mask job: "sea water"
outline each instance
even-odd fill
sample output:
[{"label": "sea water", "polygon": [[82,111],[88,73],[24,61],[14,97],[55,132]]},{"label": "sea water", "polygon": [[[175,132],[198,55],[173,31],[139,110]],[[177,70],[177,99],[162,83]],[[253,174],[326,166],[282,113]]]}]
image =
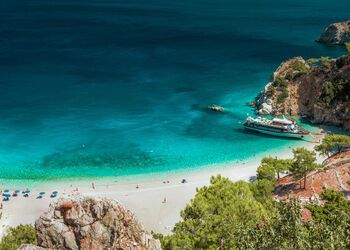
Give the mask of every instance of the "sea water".
[{"label": "sea water", "polygon": [[[4,181],[17,180],[44,180],[62,178],[101,177],[165,172],[177,170],[194,169],[200,166],[245,159],[269,150],[276,150],[296,143],[287,139],[270,137],[246,131],[241,127],[247,113],[255,113],[246,103],[252,101],[269,80],[272,73],[282,61],[294,56],[313,57],[327,56],[334,57],[345,53],[344,47],[320,45],[313,42],[329,23],[349,19],[350,1],[302,0],[192,0],[180,1],[158,0],[49,0],[2,0],[0,4],[0,176]],[[206,108],[214,103],[225,107],[225,113],[209,112]]]}]

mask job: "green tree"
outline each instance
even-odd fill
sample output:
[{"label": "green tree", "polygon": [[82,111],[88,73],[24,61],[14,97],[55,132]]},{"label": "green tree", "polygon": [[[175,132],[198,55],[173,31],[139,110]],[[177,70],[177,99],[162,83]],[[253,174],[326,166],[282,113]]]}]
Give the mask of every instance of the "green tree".
[{"label": "green tree", "polygon": [[334,134],[335,135],[326,135],[322,141],[323,142],[319,145],[315,146],[315,150],[319,152],[320,152],[321,155],[327,155],[328,157],[334,152],[338,153],[344,149],[350,147],[350,136]]},{"label": "green tree", "polygon": [[20,225],[14,228],[10,228],[6,235],[3,237],[0,243],[0,249],[3,250],[15,250],[19,248],[22,244],[32,244],[36,245],[37,241],[34,227],[30,225]]},{"label": "green tree", "polygon": [[317,248],[321,249],[349,249],[350,245],[350,236],[348,232],[350,228],[350,202],[345,198],[343,193],[330,189],[326,189],[321,195],[321,199],[325,202],[324,205],[308,205],[307,208],[311,211],[313,220],[309,227],[310,239],[310,243]]},{"label": "green tree", "polygon": [[274,163],[275,165],[275,158],[271,157],[264,157],[261,161],[261,163],[257,170],[257,179],[260,180],[265,179],[270,181],[274,183],[276,180],[276,173]]},{"label": "green tree", "polygon": [[181,213],[182,221],[177,223],[173,230],[173,235],[167,237],[162,241],[164,249],[232,249],[236,248],[238,239],[234,236],[238,225],[246,226],[255,225],[262,219],[268,217],[268,213],[262,204],[255,199],[249,183],[243,181],[233,182],[226,178],[218,176],[211,178],[211,186],[199,188],[196,195]]},{"label": "green tree", "polygon": [[292,164],[292,160],[290,159],[276,159],[275,165],[274,165],[276,173],[277,173],[277,178],[279,181],[280,177],[280,173],[281,173],[289,169],[290,165]]},{"label": "green tree", "polygon": [[[270,157],[264,157],[261,162],[261,164],[257,171],[258,180],[259,179],[267,179],[271,181],[275,181],[275,177],[277,174],[277,180],[281,179],[280,178],[280,174],[285,171],[288,170],[290,165],[291,165],[292,161],[291,159],[282,159]],[[272,175],[272,169],[274,169],[274,173]]]},{"label": "green tree", "polygon": [[306,184],[307,174],[315,170],[319,167],[320,167],[316,162],[316,153],[312,151],[310,151],[304,148],[297,148],[293,150],[293,152],[294,156],[292,164],[290,165],[290,169],[289,169],[294,178],[298,180],[302,178],[304,178],[304,189],[306,188]]}]

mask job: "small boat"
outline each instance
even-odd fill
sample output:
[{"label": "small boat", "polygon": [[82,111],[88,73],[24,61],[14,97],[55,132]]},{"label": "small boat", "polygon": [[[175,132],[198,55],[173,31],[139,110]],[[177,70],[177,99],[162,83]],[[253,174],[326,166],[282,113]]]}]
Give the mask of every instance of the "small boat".
[{"label": "small boat", "polygon": [[213,106],[209,106],[208,109],[216,112],[223,112],[224,110],[225,109],[221,106],[215,105],[211,105]]},{"label": "small boat", "polygon": [[302,139],[311,133],[309,131],[305,130],[301,127],[296,125],[294,120],[290,120],[284,117],[278,118],[269,119],[261,117],[254,118],[248,115],[247,121],[243,124],[245,128],[251,130],[270,135],[284,137],[294,138],[298,139]]}]

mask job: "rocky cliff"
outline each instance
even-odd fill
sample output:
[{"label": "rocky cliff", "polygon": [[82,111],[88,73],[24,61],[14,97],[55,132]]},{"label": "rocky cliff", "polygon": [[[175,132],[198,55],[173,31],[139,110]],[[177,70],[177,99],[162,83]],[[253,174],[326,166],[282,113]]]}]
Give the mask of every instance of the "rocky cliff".
[{"label": "rocky cliff", "polygon": [[344,22],[334,23],[327,27],[321,35],[316,41],[327,44],[344,44],[350,42],[350,21],[346,21]]},{"label": "rocky cliff", "polygon": [[304,203],[323,203],[320,199],[320,195],[326,188],[343,192],[349,200],[350,188],[350,151],[345,151],[334,155],[327,159],[324,163],[325,167],[324,168],[313,172],[307,175],[306,188],[300,187],[300,181],[295,179],[291,176],[285,176],[278,181],[275,192],[275,198],[281,200],[286,200],[292,197],[297,197]]},{"label": "rocky cliff", "polygon": [[287,61],[282,63],[274,73],[272,79],[258,96],[256,102],[259,115],[260,114],[283,115],[281,114],[294,115],[301,115],[309,117],[312,122],[340,126],[348,130],[350,129],[350,54],[336,59],[322,58],[305,60],[300,57],[293,58]]},{"label": "rocky cliff", "polygon": [[[56,202],[50,205],[49,210],[45,213],[36,221],[35,226],[39,246],[45,249],[67,249],[71,250],[80,249],[93,250],[116,249],[134,249],[141,250],[145,249],[156,250],[161,249],[159,241],[154,239],[151,234],[145,231],[143,227],[135,218],[131,212],[113,200],[102,198],[94,198],[78,196],[73,198],[62,198]],[[27,246],[21,249],[37,249],[33,246]]]}]

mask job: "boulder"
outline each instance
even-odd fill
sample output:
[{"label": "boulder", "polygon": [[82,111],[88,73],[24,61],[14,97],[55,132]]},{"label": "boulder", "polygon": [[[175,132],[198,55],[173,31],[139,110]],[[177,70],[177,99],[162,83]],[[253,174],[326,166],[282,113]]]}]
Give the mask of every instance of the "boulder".
[{"label": "boulder", "polygon": [[17,249],[19,250],[45,250],[45,248],[44,248],[30,244],[24,244],[20,246],[21,247]]},{"label": "boulder", "polygon": [[316,41],[321,43],[330,44],[340,44],[338,45],[344,44],[350,42],[350,21],[346,21],[342,22],[334,23],[327,27],[321,35]]},{"label": "boulder", "polygon": [[67,249],[71,250],[86,249],[92,250],[115,249],[133,249],[142,250],[147,249],[156,250],[161,249],[159,241],[154,239],[151,234],[146,231],[131,212],[112,199],[100,198],[96,198],[80,196],[73,196],[75,197],[62,198],[50,205],[49,210],[45,213],[36,221],[35,226],[39,246],[49,249]]}]

